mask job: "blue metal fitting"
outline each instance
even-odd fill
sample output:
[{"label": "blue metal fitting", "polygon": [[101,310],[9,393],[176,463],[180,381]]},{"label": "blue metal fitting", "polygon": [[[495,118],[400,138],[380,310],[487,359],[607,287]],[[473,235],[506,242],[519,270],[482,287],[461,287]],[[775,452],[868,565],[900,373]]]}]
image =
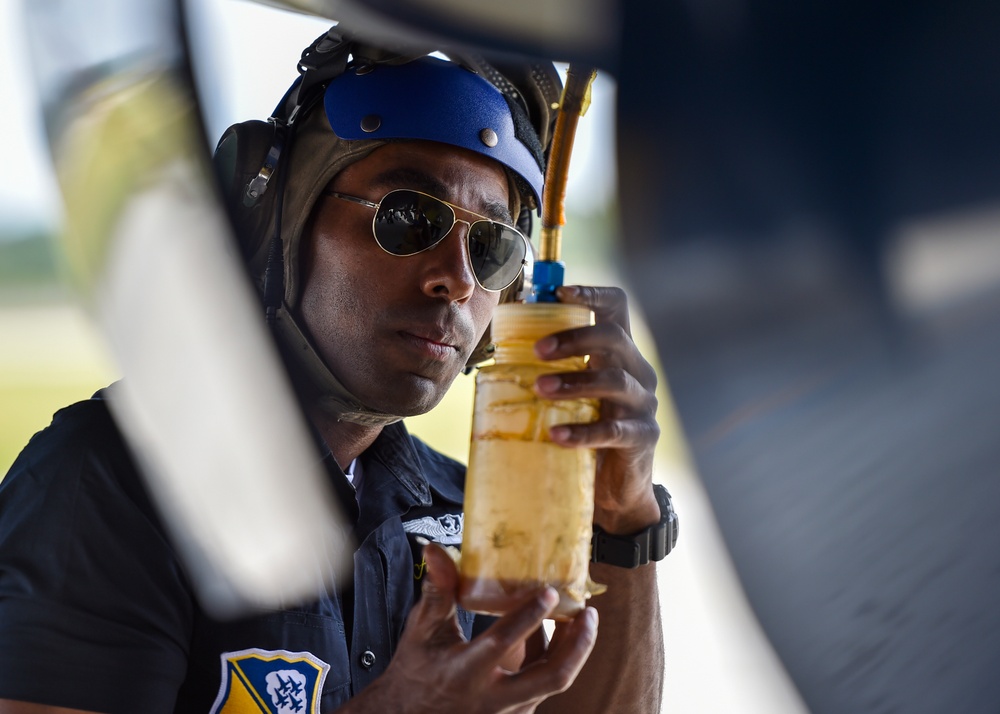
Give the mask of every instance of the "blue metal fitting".
[{"label": "blue metal fitting", "polygon": [[533,282],[532,295],[528,302],[558,302],[555,292],[557,288],[564,284],[565,264],[559,261],[535,261],[533,271]]}]

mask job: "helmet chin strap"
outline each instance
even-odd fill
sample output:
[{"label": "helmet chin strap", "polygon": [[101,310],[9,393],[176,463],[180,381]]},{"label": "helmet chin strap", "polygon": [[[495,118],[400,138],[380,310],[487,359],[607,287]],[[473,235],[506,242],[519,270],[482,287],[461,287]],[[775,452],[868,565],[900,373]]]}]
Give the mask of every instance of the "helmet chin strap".
[{"label": "helmet chin strap", "polygon": [[326,413],[334,415],[340,420],[367,426],[383,426],[400,421],[403,417],[389,414],[366,406],[344,386],[328,368],[315,350],[311,342],[301,330],[285,304],[277,310],[274,328],[284,349],[293,378],[306,386],[314,403]]}]

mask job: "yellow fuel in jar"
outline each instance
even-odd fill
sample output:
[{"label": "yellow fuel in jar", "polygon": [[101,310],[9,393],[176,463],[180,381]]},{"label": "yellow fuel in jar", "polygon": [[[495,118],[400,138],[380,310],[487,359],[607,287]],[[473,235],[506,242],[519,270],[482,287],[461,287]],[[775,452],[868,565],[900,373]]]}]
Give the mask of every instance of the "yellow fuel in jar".
[{"label": "yellow fuel in jar", "polygon": [[585,357],[542,362],[532,350],[537,340],[552,333],[593,324],[593,313],[584,306],[556,303],[511,303],[498,306],[492,325],[495,363],[478,372],[466,490],[459,602],[468,611],[501,615],[545,584],[554,587],[561,597],[553,617],[566,620],[584,608],[587,597],[604,590],[588,578],[594,504],[595,450],[563,447],[549,441],[548,428],[560,424],[593,422],[598,416],[596,399],[549,400],[538,397],[532,388],[539,375],[585,369]]}]

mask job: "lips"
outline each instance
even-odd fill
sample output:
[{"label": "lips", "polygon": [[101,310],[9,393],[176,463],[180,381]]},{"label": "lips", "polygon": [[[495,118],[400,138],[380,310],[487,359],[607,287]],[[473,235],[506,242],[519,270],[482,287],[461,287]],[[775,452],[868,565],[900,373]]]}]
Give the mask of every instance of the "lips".
[{"label": "lips", "polygon": [[457,349],[456,343],[458,340],[447,331],[439,328],[416,328],[410,327],[400,331],[406,334],[442,346]]},{"label": "lips", "polygon": [[[414,306],[396,307],[391,321],[387,325],[405,352],[435,371],[440,367],[446,366],[450,369],[457,361],[464,362],[477,340],[476,333],[471,317],[463,313],[454,305],[433,304],[420,309]],[[431,367],[436,362],[439,367]]]},{"label": "lips", "polygon": [[425,357],[436,360],[452,360],[460,351],[458,346],[454,343],[455,339],[442,331],[434,330],[426,330],[409,328],[398,332],[405,342]]}]

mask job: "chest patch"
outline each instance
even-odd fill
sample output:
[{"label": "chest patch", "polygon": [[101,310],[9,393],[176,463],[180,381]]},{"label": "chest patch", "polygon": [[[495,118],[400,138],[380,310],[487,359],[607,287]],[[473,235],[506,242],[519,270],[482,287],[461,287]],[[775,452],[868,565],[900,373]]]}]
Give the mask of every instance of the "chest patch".
[{"label": "chest patch", "polygon": [[410,534],[422,536],[432,541],[446,545],[458,545],[462,543],[463,533],[464,514],[447,514],[435,517],[428,516],[404,522],[403,527],[404,531]]},{"label": "chest patch", "polygon": [[236,652],[228,652],[221,655],[222,668],[220,690],[210,714],[320,714],[320,700],[324,681],[330,666],[308,652],[290,652],[283,650],[263,650],[255,648]]}]

